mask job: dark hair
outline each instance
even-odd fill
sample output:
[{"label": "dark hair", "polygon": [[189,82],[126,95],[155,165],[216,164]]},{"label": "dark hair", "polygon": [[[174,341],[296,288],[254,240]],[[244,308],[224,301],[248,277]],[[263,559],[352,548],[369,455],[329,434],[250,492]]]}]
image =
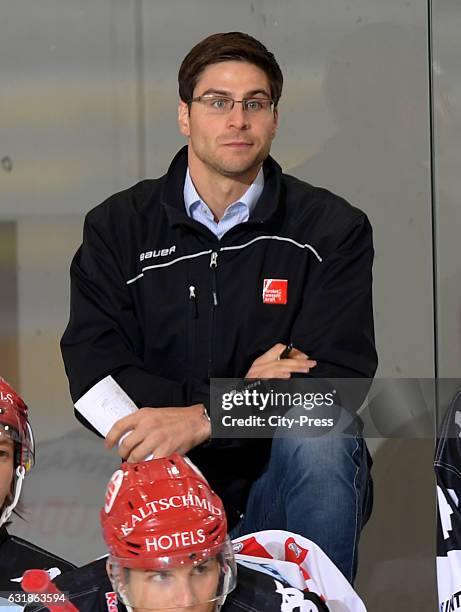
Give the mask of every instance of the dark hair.
[{"label": "dark hair", "polygon": [[280,98],[283,84],[283,76],[280,68],[273,54],[260,42],[251,36],[241,32],[228,32],[210,35],[192,48],[183,60],[178,73],[179,93],[181,100],[187,103],[191,101],[196,84],[204,69],[209,65],[227,61],[244,61],[255,65],[265,73],[269,81],[271,90],[271,96],[276,107]]}]

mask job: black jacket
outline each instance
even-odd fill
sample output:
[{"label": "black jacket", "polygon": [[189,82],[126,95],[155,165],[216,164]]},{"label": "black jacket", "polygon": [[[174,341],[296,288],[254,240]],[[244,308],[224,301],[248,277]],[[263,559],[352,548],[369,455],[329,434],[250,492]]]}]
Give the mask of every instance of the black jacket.
[{"label": "black jacket", "polygon": [[[113,196],[89,212],[85,220],[83,242],[71,265],[71,308],[69,324],[60,343],[74,401],[108,373],[112,375],[138,406],[182,406],[208,401],[209,378],[243,377],[254,360],[277,342],[292,343],[319,362],[311,372],[312,378],[371,378],[376,370],[372,306],[372,231],[366,215],[336,195],[282,173],[278,164],[270,156],[264,163],[264,190],[248,222],[234,227],[219,240],[200,223],[189,218],[184,210],[183,189],[187,163],[187,146],[177,153],[166,175],[156,180],[146,180]],[[267,460],[271,442],[265,440],[217,440],[207,447],[200,447],[188,454],[200,466],[228,508],[230,497],[239,508],[244,507],[246,491]],[[263,303],[263,286],[266,279],[287,280],[287,303]]]},{"label": "black jacket", "polygon": [[[306,592],[302,593],[291,587],[281,578],[277,576],[277,581],[269,575],[239,565],[237,586],[227,597],[220,612],[279,612],[283,610],[296,612],[299,608],[299,604],[292,607],[282,607],[282,602],[286,602],[296,594],[300,599],[310,603],[309,611],[328,612],[326,605],[315,593]],[[59,578],[55,581],[60,590],[67,595],[70,600],[80,612],[126,612],[126,607],[118,602],[105,568],[106,558],[96,561],[73,572]],[[26,607],[26,610],[42,611],[48,609],[38,605]]]},{"label": "black jacket", "polygon": [[29,569],[39,569],[52,570],[52,577],[76,568],[74,565],[48,552],[21,538],[9,534],[4,526],[0,528],[0,591],[4,594],[10,592],[22,592],[20,579],[25,571]]}]

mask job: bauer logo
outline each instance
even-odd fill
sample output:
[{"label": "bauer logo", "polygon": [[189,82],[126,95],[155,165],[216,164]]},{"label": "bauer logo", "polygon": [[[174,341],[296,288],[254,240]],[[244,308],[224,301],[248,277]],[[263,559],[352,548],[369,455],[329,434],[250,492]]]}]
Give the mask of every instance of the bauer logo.
[{"label": "bauer logo", "polygon": [[120,489],[121,485],[123,481],[124,473],[122,470],[117,470],[112,476],[107,486],[106,492],[104,509],[106,513],[109,513],[112,508],[114,502]]},{"label": "bauer logo", "polygon": [[263,279],[263,304],[287,304],[288,279]]},{"label": "bauer logo", "polygon": [[147,251],[140,254],[140,261],[144,261],[145,259],[149,259],[168,256],[175,252],[176,248],[176,245],[173,245],[172,247],[154,250]]},{"label": "bauer logo", "polygon": [[240,543],[234,543],[233,546],[233,551],[236,555],[237,554],[243,549],[244,545],[242,542],[238,542]]},{"label": "bauer logo", "polygon": [[117,594],[114,592],[107,592],[106,591],[105,596],[107,607],[108,612],[118,612],[118,601]]}]

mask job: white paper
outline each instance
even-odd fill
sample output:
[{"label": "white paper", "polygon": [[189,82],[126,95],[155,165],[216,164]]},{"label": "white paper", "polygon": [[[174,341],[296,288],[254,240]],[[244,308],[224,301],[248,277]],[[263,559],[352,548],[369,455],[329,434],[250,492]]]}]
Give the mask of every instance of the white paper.
[{"label": "white paper", "polygon": [[[100,433],[105,437],[115,423],[122,418],[138,410],[137,406],[115,380],[110,374],[96,384],[75,403],[75,407],[80,414]],[[118,442],[118,447],[123,442],[124,438],[130,434],[130,430],[122,435]],[[153,458],[153,454],[149,454],[144,460],[149,460]]]},{"label": "white paper", "polygon": [[96,384],[75,403],[75,407],[80,414],[100,433],[105,437],[115,423],[122,418],[136,411],[138,407],[112,377],[113,376],[109,375]]}]

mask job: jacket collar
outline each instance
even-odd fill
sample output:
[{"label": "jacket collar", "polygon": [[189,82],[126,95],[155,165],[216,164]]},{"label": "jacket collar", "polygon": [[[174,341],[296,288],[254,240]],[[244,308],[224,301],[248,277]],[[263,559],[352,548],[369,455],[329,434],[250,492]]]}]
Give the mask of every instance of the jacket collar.
[{"label": "jacket collar", "polygon": [[[188,149],[187,145],[180,149],[172,161],[167,172],[162,198],[162,202],[171,225],[184,224],[198,228],[202,224],[189,218],[186,213],[183,192],[184,184],[188,163]],[[264,189],[247,223],[262,223],[269,220],[276,212],[280,198],[282,170],[279,164],[269,155],[263,163],[264,177]]]}]

